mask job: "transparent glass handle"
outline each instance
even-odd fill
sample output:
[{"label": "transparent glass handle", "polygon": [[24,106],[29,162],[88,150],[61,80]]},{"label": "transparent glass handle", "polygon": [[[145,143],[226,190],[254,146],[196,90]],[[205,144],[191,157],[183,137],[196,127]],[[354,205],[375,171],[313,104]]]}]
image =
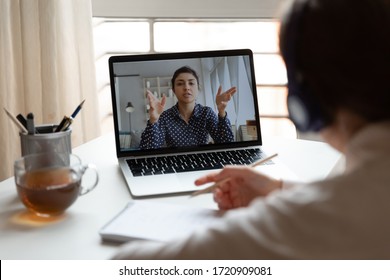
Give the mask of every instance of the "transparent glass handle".
[{"label": "transparent glass handle", "polygon": [[81,170],[81,178],[87,170],[90,170],[94,172],[95,174],[95,179],[93,183],[89,186],[88,187],[84,187],[82,183],[81,185],[80,196],[84,195],[88,193],[94,189],[97,185],[99,181],[99,175],[96,166],[92,164],[85,164],[87,165],[82,165]]}]

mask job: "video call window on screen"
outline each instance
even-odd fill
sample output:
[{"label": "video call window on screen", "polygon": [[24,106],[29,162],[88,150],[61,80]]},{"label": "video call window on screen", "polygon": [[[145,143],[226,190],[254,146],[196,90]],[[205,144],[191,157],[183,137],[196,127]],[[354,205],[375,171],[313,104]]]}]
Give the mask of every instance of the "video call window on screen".
[{"label": "video call window on screen", "polygon": [[[233,138],[225,138],[237,142],[257,140],[256,123],[256,104],[253,79],[250,65],[249,56],[242,55],[237,56],[212,57],[164,60],[117,62],[113,64],[113,68],[115,88],[115,97],[117,112],[117,119],[121,150],[138,150],[142,148],[142,141],[143,133],[148,124],[150,105],[145,92],[150,91],[156,99],[161,100],[165,95],[166,103],[163,110],[170,110],[178,101],[172,88],[171,80],[175,70],[187,65],[197,73],[199,80],[199,88],[196,103],[210,108],[217,116],[216,95],[220,84],[224,91],[234,86],[237,90],[225,109],[229,123],[229,127]],[[206,145],[216,144],[210,134]],[[166,147],[167,143],[160,147]]]}]

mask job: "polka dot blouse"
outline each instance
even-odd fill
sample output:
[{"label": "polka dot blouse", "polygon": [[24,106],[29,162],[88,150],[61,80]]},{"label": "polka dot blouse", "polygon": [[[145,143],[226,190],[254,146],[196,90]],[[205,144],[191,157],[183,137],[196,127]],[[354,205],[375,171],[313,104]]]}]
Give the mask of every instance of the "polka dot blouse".
[{"label": "polka dot blouse", "polygon": [[215,143],[232,142],[234,139],[231,128],[231,124],[226,115],[223,119],[220,117],[209,107],[196,104],[192,115],[187,124],[181,117],[178,108],[178,103],[176,105],[165,111],[160,115],[159,119],[156,123],[152,124],[148,121],[147,125],[141,137],[140,149],[153,149],[163,147],[173,147],[194,146],[202,144],[206,144],[210,142],[210,135]]}]

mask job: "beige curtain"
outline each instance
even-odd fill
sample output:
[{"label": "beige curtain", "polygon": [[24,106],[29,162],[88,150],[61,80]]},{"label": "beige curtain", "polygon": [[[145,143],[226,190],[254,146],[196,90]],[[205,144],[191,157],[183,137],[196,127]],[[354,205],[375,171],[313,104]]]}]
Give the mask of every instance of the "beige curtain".
[{"label": "beige curtain", "polygon": [[84,106],[72,125],[72,147],[77,146],[100,135],[100,128],[96,89],[92,32],[92,13],[90,0],[0,0],[0,119],[0,181],[13,175],[13,161],[20,156],[20,146],[19,131],[6,115],[3,107],[15,115],[21,113],[25,115],[30,112],[34,113],[36,124],[59,123],[64,115],[70,115],[80,102],[86,98]]}]

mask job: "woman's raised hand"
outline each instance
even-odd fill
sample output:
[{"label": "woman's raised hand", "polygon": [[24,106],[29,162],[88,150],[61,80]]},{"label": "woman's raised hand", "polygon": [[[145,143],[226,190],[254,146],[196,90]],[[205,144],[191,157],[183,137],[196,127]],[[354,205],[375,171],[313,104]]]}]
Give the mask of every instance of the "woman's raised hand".
[{"label": "woman's raised hand", "polygon": [[236,93],[237,89],[236,87],[231,87],[231,88],[224,92],[222,92],[222,86],[219,86],[216,97],[216,103],[219,115],[219,116],[224,117],[225,115],[225,109],[232,96]]},{"label": "woman's raised hand", "polygon": [[151,123],[153,123],[157,122],[161,114],[164,110],[164,109],[166,102],[166,96],[164,95],[161,100],[160,100],[153,95],[148,89],[147,92],[147,96],[149,103],[150,107],[149,112],[149,118]]}]

